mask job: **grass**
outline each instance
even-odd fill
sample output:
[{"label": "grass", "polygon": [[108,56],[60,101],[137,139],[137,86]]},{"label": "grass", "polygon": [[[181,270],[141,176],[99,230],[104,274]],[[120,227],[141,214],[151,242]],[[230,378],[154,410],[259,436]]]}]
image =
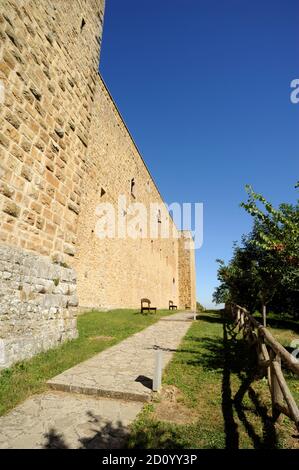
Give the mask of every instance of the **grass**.
[{"label": "grass", "polygon": [[[147,406],[131,426],[131,433],[128,444],[129,448],[207,448],[211,449],[224,448],[230,449],[247,448],[266,448],[266,449],[299,447],[299,437],[294,425],[288,418],[282,417],[278,423],[274,424],[271,418],[271,403],[268,386],[264,379],[251,381],[255,367],[255,356],[241,337],[231,330],[230,325],[224,324],[219,312],[210,312],[201,314],[198,321],[192,324],[179,349],[166,369],[164,376],[164,385],[175,387],[180,391],[180,403],[192,412],[193,420],[185,424],[178,424],[160,419],[157,411],[163,398]],[[271,332],[278,338],[283,338],[289,345],[289,339],[293,337],[293,329],[280,328],[278,324]],[[291,389],[299,402],[299,394],[298,379],[289,373],[288,380]]]},{"label": "grass", "polygon": [[78,339],[68,342],[56,348],[40,354],[29,360],[20,362],[11,367],[0,372],[0,415],[2,415],[33,394],[42,392],[47,388],[46,381],[58,374],[80,362],[85,360],[154,323],[163,316],[171,314],[168,310],[160,310],[155,314],[142,315],[133,310],[115,310],[107,312],[90,312],[78,317],[78,327],[79,335]]}]

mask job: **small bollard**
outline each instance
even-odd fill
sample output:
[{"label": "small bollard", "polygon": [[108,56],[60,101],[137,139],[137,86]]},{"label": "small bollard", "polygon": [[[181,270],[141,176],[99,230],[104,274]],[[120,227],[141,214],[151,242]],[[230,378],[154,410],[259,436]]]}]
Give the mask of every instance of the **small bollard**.
[{"label": "small bollard", "polygon": [[194,316],[193,320],[196,320],[197,318],[196,312],[195,314],[194,312]]},{"label": "small bollard", "polygon": [[162,351],[161,349],[157,349],[155,355],[156,353],[155,360],[155,366],[153,382],[153,391],[157,392],[161,388],[162,376]]}]

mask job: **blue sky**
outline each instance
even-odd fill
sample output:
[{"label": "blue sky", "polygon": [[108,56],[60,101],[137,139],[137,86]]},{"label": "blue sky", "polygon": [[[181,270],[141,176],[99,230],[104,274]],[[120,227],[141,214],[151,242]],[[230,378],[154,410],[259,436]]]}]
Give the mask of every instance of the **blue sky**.
[{"label": "blue sky", "polygon": [[213,289],[217,284],[217,269],[216,258],[230,260],[233,242],[251,229],[251,219],[238,204],[246,198],[244,187],[246,183],[252,184],[255,190],[262,193],[275,204],[296,200],[294,185],[299,178],[299,104],[295,105],[290,102],[290,82],[299,76],[299,0],[107,0],[100,70],[166,202],[204,202],[204,245],[196,252],[197,275],[197,298],[206,306],[211,306]]}]

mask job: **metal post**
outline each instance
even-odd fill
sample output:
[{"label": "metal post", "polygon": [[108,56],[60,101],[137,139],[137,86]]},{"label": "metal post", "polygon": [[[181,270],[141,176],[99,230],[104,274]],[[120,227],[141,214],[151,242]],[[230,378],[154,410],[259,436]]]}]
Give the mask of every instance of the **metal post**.
[{"label": "metal post", "polygon": [[153,391],[159,391],[160,387],[161,389],[162,377],[162,362],[163,364],[162,355],[162,351],[161,349],[157,349],[155,355],[155,366],[153,382]]}]

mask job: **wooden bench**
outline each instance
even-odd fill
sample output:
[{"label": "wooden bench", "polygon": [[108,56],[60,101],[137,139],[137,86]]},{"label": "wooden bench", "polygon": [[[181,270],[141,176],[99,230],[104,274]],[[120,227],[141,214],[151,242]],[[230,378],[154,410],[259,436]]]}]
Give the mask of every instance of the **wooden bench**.
[{"label": "wooden bench", "polygon": [[169,300],[169,310],[177,310],[177,306],[173,304],[173,301]]},{"label": "wooden bench", "polygon": [[156,312],[157,308],[155,307],[151,307],[151,301],[149,299],[145,298],[144,298],[142,299],[141,300],[141,313],[146,312]]}]

